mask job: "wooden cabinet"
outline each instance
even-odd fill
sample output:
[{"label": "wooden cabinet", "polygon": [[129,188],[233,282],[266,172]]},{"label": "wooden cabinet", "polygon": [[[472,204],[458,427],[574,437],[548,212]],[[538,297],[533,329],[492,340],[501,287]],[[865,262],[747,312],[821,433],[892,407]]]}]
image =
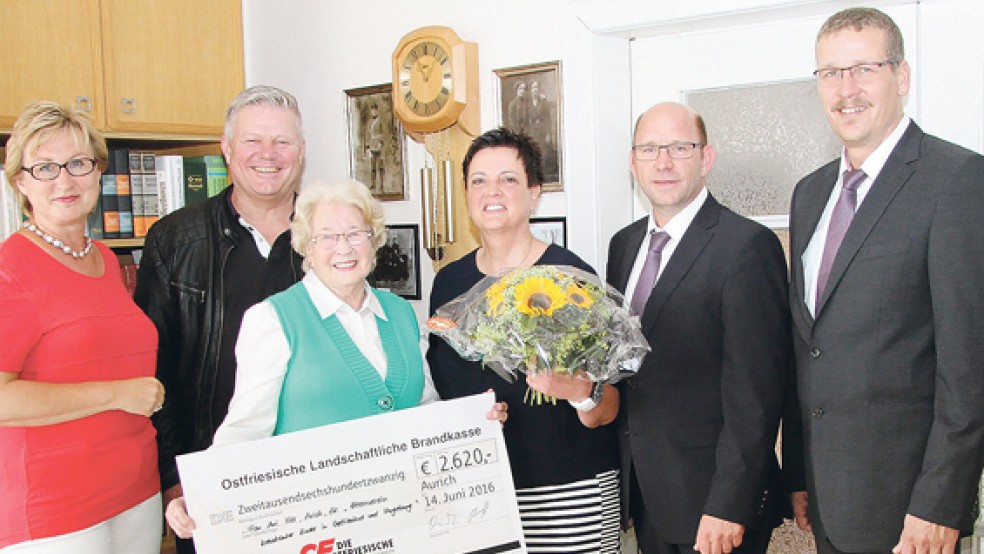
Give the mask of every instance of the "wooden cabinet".
[{"label": "wooden cabinet", "polygon": [[0,19],[0,52],[0,129],[9,129],[23,107],[33,100],[50,99],[89,110],[97,125],[112,137],[187,137],[220,135],[227,103],[244,87],[241,0],[5,0]]},{"label": "wooden cabinet", "polygon": [[42,99],[55,101],[89,110],[97,122],[102,122],[101,113],[103,101],[102,63],[99,15],[99,3],[95,0],[9,0],[4,2],[0,14],[0,85],[0,129],[10,129],[19,114],[28,103]]},{"label": "wooden cabinet", "polygon": [[99,0],[101,5],[102,45],[106,102],[106,127],[109,131],[180,134],[221,134],[225,111],[229,101],[243,89],[243,46],[241,0]]}]

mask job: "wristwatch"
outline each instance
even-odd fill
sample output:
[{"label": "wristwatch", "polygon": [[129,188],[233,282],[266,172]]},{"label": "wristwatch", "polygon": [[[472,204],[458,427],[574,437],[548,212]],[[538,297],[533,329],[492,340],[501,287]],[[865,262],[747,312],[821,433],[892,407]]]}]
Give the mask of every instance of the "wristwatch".
[{"label": "wristwatch", "polygon": [[577,411],[591,411],[601,403],[604,393],[604,384],[600,382],[595,382],[591,390],[590,396],[580,402],[568,401]]}]

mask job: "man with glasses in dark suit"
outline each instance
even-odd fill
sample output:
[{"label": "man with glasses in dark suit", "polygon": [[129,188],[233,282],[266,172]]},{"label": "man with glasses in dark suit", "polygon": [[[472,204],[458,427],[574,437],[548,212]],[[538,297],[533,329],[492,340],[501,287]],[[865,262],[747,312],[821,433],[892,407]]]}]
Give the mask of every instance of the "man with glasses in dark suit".
[{"label": "man with glasses in dark suit", "polygon": [[984,157],[924,133],[902,110],[912,78],[898,27],[886,14],[871,8],[849,8],[830,17],[817,34],[816,51],[818,91],[830,124],[844,145],[842,156],[801,180],[794,192],[791,208],[791,295],[800,425],[791,420],[784,422],[784,468],[789,475],[797,524],[814,532],[820,554],[844,552],[953,553],[960,531],[973,527],[984,447],[984,227]]}]

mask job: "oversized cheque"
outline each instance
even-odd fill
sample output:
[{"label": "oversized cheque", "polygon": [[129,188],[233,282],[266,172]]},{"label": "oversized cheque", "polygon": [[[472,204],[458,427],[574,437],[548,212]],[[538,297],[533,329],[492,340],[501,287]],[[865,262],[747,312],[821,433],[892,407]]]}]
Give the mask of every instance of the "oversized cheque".
[{"label": "oversized cheque", "polygon": [[509,464],[499,423],[484,418],[495,398],[489,393],[454,400],[177,457],[178,466],[189,513],[196,520],[195,543],[199,553],[286,553],[309,554],[525,552]]}]

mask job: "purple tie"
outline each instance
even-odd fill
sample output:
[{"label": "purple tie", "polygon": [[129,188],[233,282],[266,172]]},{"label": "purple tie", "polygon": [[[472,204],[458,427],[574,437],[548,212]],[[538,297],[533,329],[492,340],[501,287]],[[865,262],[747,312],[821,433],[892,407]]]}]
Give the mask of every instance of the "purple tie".
[{"label": "purple tie", "polygon": [[841,193],[833,209],[818,273],[816,295],[815,312],[818,312],[821,305],[820,301],[824,291],[837,251],[855,214],[857,201],[857,189],[866,177],[864,171],[859,169],[845,171],[843,176]]},{"label": "purple tie", "polygon": [[665,231],[651,231],[650,236],[648,253],[634,290],[631,302],[632,314],[641,315],[655,284],[661,261],[661,252],[671,237]]}]

